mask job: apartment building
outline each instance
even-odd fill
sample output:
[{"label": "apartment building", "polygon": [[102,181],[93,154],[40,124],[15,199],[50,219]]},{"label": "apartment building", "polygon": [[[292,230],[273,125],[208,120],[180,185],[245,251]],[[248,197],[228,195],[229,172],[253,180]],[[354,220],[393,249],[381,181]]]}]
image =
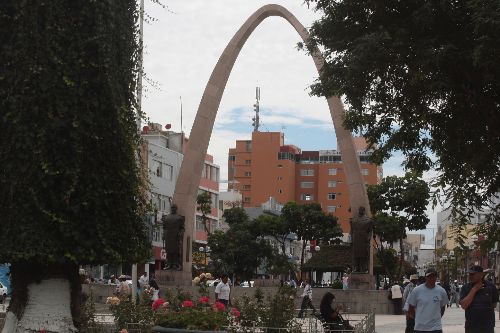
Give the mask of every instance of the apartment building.
[{"label": "apartment building", "polygon": [[[340,153],[336,150],[302,151],[299,147],[284,144],[284,134],[280,132],[263,132],[253,131],[251,140],[237,140],[235,148],[229,148],[228,168],[229,189],[239,190],[242,194],[244,207],[258,207],[272,197],[282,204],[293,201],[303,204],[315,202],[320,204],[325,212],[331,213],[337,217],[345,234],[350,231],[349,220],[352,215],[349,209],[349,199],[348,186]],[[382,178],[382,167],[368,162],[371,151],[366,149],[366,141],[362,138],[354,138],[366,184],[378,184]]]},{"label": "apartment building", "polygon": [[[155,212],[148,217],[151,228],[151,235],[154,259],[152,257],[151,265],[154,261],[154,269],[161,269],[166,259],[166,255],[163,244],[163,229],[160,222],[162,216],[170,214],[171,201],[175,191],[175,187],[182,163],[184,150],[190,141],[185,138],[183,133],[179,133],[163,129],[162,124],[150,123],[142,129],[141,136],[144,141],[141,155],[147,169],[147,173],[150,183],[150,202]],[[218,201],[219,189],[219,175],[220,167],[214,163],[212,156],[207,154],[204,163],[198,193],[207,192],[211,195],[212,208],[208,218],[207,228],[209,232],[218,227],[219,219]],[[192,212],[196,215],[195,222],[193,240],[201,244],[206,244],[207,232],[202,221],[200,212]]]}]

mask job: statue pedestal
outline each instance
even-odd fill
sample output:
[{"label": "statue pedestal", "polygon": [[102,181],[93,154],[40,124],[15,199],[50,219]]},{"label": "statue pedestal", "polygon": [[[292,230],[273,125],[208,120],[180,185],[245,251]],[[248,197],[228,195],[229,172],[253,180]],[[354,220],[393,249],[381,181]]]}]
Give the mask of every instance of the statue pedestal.
[{"label": "statue pedestal", "polygon": [[158,285],[167,286],[192,286],[192,278],[190,272],[170,270],[155,270],[155,278]]},{"label": "statue pedestal", "polygon": [[369,274],[370,273],[359,273],[353,272],[350,277],[349,280],[349,289],[371,290],[375,290],[375,280],[374,276]]}]

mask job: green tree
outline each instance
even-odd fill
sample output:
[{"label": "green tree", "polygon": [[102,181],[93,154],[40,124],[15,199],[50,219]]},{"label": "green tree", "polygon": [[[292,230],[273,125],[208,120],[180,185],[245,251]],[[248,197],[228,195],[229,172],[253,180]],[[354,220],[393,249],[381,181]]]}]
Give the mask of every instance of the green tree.
[{"label": "green tree", "polygon": [[322,210],[320,205],[316,203],[301,205],[294,202],[289,202],[283,207],[281,217],[285,224],[288,225],[290,232],[294,232],[301,241],[302,239],[302,244],[300,268],[303,268],[306,246],[307,242],[313,240],[328,242],[334,241],[338,237],[342,236],[342,229],[338,226],[336,217],[330,214],[325,214]]},{"label": "green tree", "polygon": [[286,253],[286,245],[287,241],[290,241],[290,237],[293,236],[289,225],[286,220],[278,216],[267,214],[263,214],[254,219],[255,227],[261,236],[266,236],[271,238],[280,245],[281,253],[275,249],[273,255],[267,261],[268,271],[273,274],[287,274],[292,271],[295,274],[296,269],[295,264],[291,263]]},{"label": "green tree", "polygon": [[434,184],[440,188],[446,202],[452,206],[455,220],[464,224],[468,215],[489,206],[490,227],[486,228],[490,239],[498,239],[500,233],[497,226],[500,222],[500,201],[492,202],[500,187],[500,128],[496,124],[500,124],[500,64],[497,57],[500,52],[500,2],[496,0],[430,1],[341,1],[309,0],[322,17],[313,24],[310,30],[309,50],[321,49],[326,60],[318,81],[312,87],[312,94],[324,96],[338,95],[344,98],[348,105],[343,125],[351,130],[360,132],[376,149],[371,159],[380,164],[398,150],[406,156],[405,168],[423,171],[433,168],[439,173]]},{"label": "green tree", "polygon": [[278,216],[267,214],[262,214],[255,219],[254,222],[259,231],[260,234],[269,236],[275,240],[280,246],[282,253],[286,253],[286,242],[291,232],[290,227],[286,222],[286,221]]},{"label": "green tree", "polygon": [[207,225],[208,220],[207,215],[211,213],[211,197],[210,193],[206,192],[201,192],[203,193],[198,194],[196,202],[197,202],[197,210],[202,213],[202,221],[206,232],[209,234],[209,229]]},{"label": "green tree", "polygon": [[7,317],[8,324],[20,319],[20,325],[37,326],[37,331],[47,322],[56,330],[69,328],[59,312],[39,323],[40,313],[24,308],[38,283],[50,282],[57,284],[52,293],[69,309],[63,293],[71,294],[73,323],[78,327],[78,313],[81,288],[78,273],[79,265],[88,264],[139,262],[149,257],[150,247],[143,221],[146,203],[144,183],[138,162],[139,137],[136,126],[136,83],[139,71],[138,12],[136,1],[67,1],[29,2],[6,0],[0,2],[0,120],[0,201],[1,231],[0,262],[11,262],[13,294]]},{"label": "green tree", "polygon": [[[368,195],[374,221],[374,232],[380,239],[380,243],[377,247],[379,252],[384,250],[383,242],[393,243],[399,241],[400,247],[400,269],[396,276],[401,276],[401,270],[403,266],[404,256],[403,239],[406,238],[406,227],[410,230],[424,230],[429,222],[429,218],[426,214],[426,208],[429,203],[430,191],[428,184],[415,173],[407,172],[404,177],[392,176],[384,178],[380,184],[368,186]],[[384,256],[380,256],[381,260],[385,268],[387,273],[391,270],[384,262]]]},{"label": "green tree", "polygon": [[250,221],[243,208],[238,207],[229,209],[224,212],[223,217],[230,227],[225,233],[218,230],[208,236],[208,244],[211,249],[211,258],[216,264],[216,268],[239,276],[246,280],[250,280],[256,272],[256,269],[264,263],[266,259],[272,258],[274,252],[268,241],[262,238],[260,232],[254,222]]}]

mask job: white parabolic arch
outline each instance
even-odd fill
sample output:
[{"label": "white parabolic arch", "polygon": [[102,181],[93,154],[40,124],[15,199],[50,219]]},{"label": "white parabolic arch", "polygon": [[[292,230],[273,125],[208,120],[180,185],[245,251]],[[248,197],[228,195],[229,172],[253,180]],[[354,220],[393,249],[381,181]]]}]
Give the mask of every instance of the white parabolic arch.
[{"label": "white parabolic arch", "polygon": [[[305,43],[308,39],[309,34],[302,24],[284,7],[274,4],[270,4],[262,7],[249,17],[229,42],[219,59],[206,86],[196,115],[175,189],[173,201],[178,207],[179,214],[184,215],[186,219],[184,242],[188,256],[184,255],[183,272],[191,271],[191,256],[190,252],[191,244],[187,242],[187,237],[192,237],[194,224],[194,213],[203,164],[208,147],[216,116],[224,90],[234,64],[241,50],[248,38],[257,26],[266,18],[272,16],[282,17],[292,25]],[[359,207],[364,206],[368,215],[370,211],[368,200],[357,154],[351,133],[342,126],[342,118],[344,108],[338,96],[332,96],[327,99],[343,163],[349,190],[349,199],[352,212],[357,212]],[[312,56],[319,74],[324,61],[319,51],[316,55]]]}]

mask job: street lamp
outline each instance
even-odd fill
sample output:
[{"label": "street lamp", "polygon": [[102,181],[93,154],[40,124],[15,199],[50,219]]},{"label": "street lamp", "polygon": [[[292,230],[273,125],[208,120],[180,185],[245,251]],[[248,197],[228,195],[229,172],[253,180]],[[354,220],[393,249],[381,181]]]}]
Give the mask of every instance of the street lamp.
[{"label": "street lamp", "polygon": [[207,262],[207,255],[210,251],[211,250],[209,246],[208,245],[204,247],[202,246],[199,247],[199,251],[203,253],[204,253],[204,268],[206,269],[208,263]]}]

